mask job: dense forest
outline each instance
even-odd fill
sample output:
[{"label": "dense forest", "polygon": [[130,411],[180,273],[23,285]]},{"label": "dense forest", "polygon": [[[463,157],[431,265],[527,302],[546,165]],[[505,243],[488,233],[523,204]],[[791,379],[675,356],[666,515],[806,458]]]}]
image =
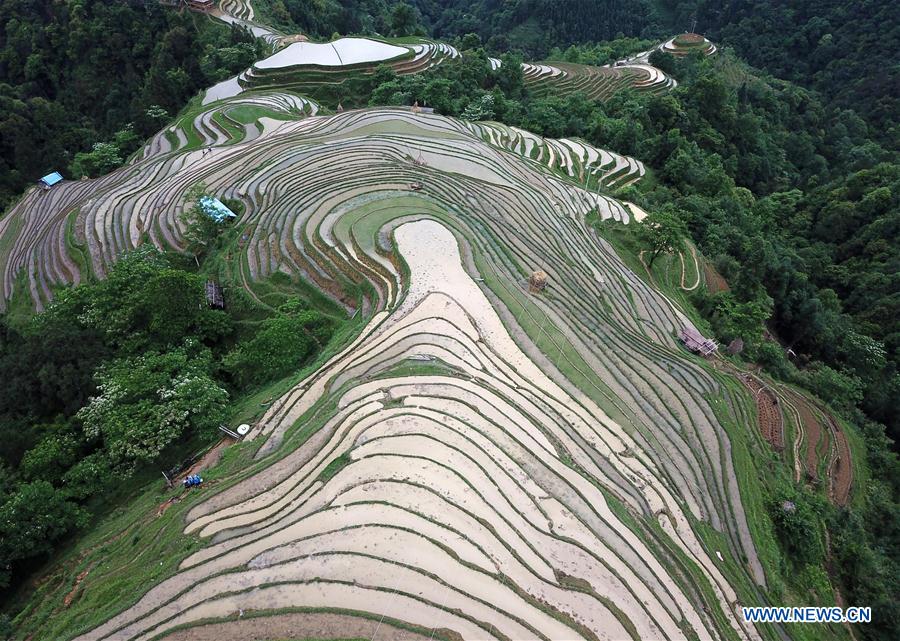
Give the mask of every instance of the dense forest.
[{"label": "dense forest", "polygon": [[406,2],[399,0],[323,0],[314,7],[304,0],[260,0],[253,5],[275,24],[325,39],[334,33],[346,34],[357,33],[388,35],[426,34],[439,39],[449,40],[471,34],[479,36],[494,53],[517,51],[533,59],[543,58],[554,47],[594,41],[610,40],[622,35],[658,38],[668,33],[650,0],[570,0],[566,2],[547,0],[410,0]]},{"label": "dense forest", "polygon": [[656,15],[651,3],[646,0],[571,0],[564,2],[549,0],[519,0],[502,2],[497,0],[416,0],[412,3],[421,12],[424,23],[436,37],[448,39],[471,33],[478,34],[492,51],[501,52],[515,49],[530,58],[538,59],[546,56],[552,47],[588,42],[614,39],[621,35],[659,38],[667,33]]},{"label": "dense forest", "polygon": [[736,0],[720,1],[700,0],[695,10],[698,26],[719,43],[734,47],[747,62],[774,75],[821,91],[833,106],[854,110],[873,126],[872,136],[896,147],[900,142],[898,115],[900,111],[900,69],[896,62],[900,39],[900,23],[897,19],[897,3],[890,0],[868,0],[847,3],[836,0],[798,0],[775,2],[763,2],[759,0]]},{"label": "dense forest", "polygon": [[[4,209],[35,179],[55,169],[78,179],[78,167],[72,167],[78,152],[89,152],[95,144],[106,145],[99,149],[106,159],[120,162],[179,111],[198,90],[247,67],[263,50],[244,30],[232,29],[193,13],[175,11],[156,2],[134,2],[98,0],[2,0],[0,8],[0,112],[0,208]],[[108,161],[99,168],[110,170]]]}]

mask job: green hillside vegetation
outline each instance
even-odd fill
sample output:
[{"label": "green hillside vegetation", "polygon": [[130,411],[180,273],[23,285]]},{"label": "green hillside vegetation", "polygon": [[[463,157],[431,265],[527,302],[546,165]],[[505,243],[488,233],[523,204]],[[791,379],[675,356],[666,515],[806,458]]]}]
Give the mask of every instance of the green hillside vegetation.
[{"label": "green hillside vegetation", "polygon": [[553,47],[566,47],[575,43],[609,41],[621,34],[658,39],[668,32],[659,19],[652,2],[645,0],[569,0],[565,3],[546,0],[516,0],[499,3],[493,0],[354,0],[350,1],[324,0],[317,3],[314,11],[305,0],[256,0],[253,4],[266,23],[291,31],[297,31],[325,39],[334,34],[380,34],[386,36],[429,35],[445,41],[455,41],[469,35],[476,35],[496,53],[515,51],[536,59],[545,57]]},{"label": "green hillside vegetation", "polygon": [[[241,29],[232,29],[191,12],[176,12],[156,2],[139,3],[99,0],[57,2],[49,0],[2,0],[0,14],[0,108],[0,208],[4,209],[33,181],[55,169],[79,179],[81,170],[95,176],[111,169],[137,149],[144,140],[177,113],[198,90],[245,68],[263,52],[263,46]],[[97,142],[112,145],[101,149],[98,155],[107,159],[96,166],[72,165],[78,152],[89,152]]]},{"label": "green hillside vegetation", "polygon": [[[121,258],[104,278],[58,292],[56,300],[47,310],[18,325],[0,324],[0,364],[6,381],[0,393],[0,438],[3,442],[0,476],[0,588],[15,587],[27,576],[28,570],[74,530],[91,522],[92,513],[106,513],[105,501],[122,486],[146,482],[148,470],[167,469],[220,436],[218,425],[229,423],[246,403],[273,382],[293,375],[322,351],[339,323],[330,304],[316,308],[289,282],[260,283],[260,292],[272,305],[251,299],[238,288],[226,288],[226,311],[208,307],[204,287],[208,276],[216,277],[219,254],[227,251],[235,235],[220,223],[217,230],[208,228],[201,268],[184,256],[160,252],[145,245]],[[282,293],[273,299],[266,289]]]},{"label": "green hillside vegetation", "polygon": [[701,1],[676,3],[683,14],[695,11],[698,23],[710,37],[723,45],[734,47],[747,62],[774,75],[820,91],[836,107],[854,110],[872,126],[871,137],[895,148],[900,144],[900,93],[896,90],[900,82],[900,69],[896,63],[896,52],[900,46],[900,23],[896,18],[897,5],[890,0],[874,0],[850,4],[836,0],[799,0],[775,3],[756,0],[730,0],[723,2]]}]

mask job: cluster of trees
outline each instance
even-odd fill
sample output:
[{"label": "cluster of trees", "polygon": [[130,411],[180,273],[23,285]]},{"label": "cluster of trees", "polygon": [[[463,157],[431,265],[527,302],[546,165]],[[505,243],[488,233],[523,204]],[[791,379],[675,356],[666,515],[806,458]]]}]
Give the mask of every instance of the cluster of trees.
[{"label": "cluster of trees", "polygon": [[413,6],[401,0],[322,0],[315,2],[304,0],[264,0],[253,3],[257,13],[263,15],[266,22],[292,32],[300,32],[316,38],[327,39],[338,34],[379,34],[385,36],[425,35],[420,15]]},{"label": "cluster of trees", "polygon": [[101,0],[0,0],[0,105],[0,210],[10,204],[32,181],[54,169],[76,176],[101,174],[122,161],[184,105],[197,91],[246,68],[262,53],[262,46],[248,33],[191,12],[179,12],[155,2],[112,2]]},{"label": "cluster of trees", "polygon": [[387,36],[427,35],[444,40],[453,40],[475,33],[496,53],[515,51],[532,58],[543,58],[554,47],[566,47],[575,43],[613,39],[622,34],[656,39],[667,33],[651,0],[508,0],[504,2],[492,0],[324,0],[314,3],[303,0],[260,0],[253,5],[272,22],[288,30],[296,30],[320,38],[328,38],[335,34],[377,34]]},{"label": "cluster of trees", "polygon": [[[290,299],[277,310],[254,309],[250,321],[242,305],[229,306],[226,311],[211,308],[206,304],[205,277],[192,269],[195,261],[145,246],[123,256],[111,269],[106,279],[62,291],[49,308],[18,329],[0,322],[0,369],[5,375],[0,391],[0,537],[0,594],[14,576],[24,578],[28,565],[51,551],[58,540],[89,521],[92,509],[108,489],[110,477],[120,481],[153,464],[182,459],[187,444],[212,439],[229,413],[230,400],[254,387],[295,372],[328,341],[336,325],[333,318],[311,308],[301,299]],[[215,232],[207,236],[206,254],[216,246]]]}]

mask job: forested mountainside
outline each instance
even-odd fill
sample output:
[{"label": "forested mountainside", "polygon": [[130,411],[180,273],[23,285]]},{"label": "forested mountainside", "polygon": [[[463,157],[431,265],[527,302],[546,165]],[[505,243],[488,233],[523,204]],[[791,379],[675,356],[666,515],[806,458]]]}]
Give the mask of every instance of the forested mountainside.
[{"label": "forested mountainside", "polygon": [[554,47],[586,42],[614,39],[621,35],[660,38],[669,32],[649,0],[569,0],[562,2],[547,0],[413,0],[407,3],[394,0],[324,0],[315,4],[302,0],[261,0],[255,4],[258,10],[285,27],[292,26],[324,38],[334,33],[378,33],[384,35],[404,35],[417,30],[447,41],[476,33],[493,52],[518,51],[533,59],[544,57]]},{"label": "forested mountainside", "polygon": [[437,37],[449,39],[472,33],[478,34],[491,50],[518,50],[532,58],[545,57],[552,47],[566,47],[572,44],[615,39],[623,35],[659,39],[671,31],[663,24],[649,0],[570,0],[563,2],[548,0],[515,0],[511,1],[491,0],[414,0],[413,4],[421,13],[424,25]]},{"label": "forested mountainside", "polygon": [[[735,47],[747,62],[774,75],[820,91],[836,106],[854,110],[873,126],[872,136],[896,147],[900,142],[900,67],[897,63],[897,53],[900,49],[900,23],[897,19],[898,4],[890,0],[862,0],[854,3],[837,0],[799,0],[772,2],[757,0],[700,0],[695,8],[698,27],[721,44]],[[679,7],[682,14],[690,3],[682,3]]]},{"label": "forested mountainside", "polygon": [[72,167],[77,153],[90,151],[95,144],[102,143],[100,169],[108,170],[132,153],[142,141],[181,109],[198,90],[248,66],[261,50],[250,35],[188,12],[177,12],[156,2],[113,0],[3,0],[0,4],[0,134],[0,206],[5,207],[38,177],[56,169],[70,175],[86,168]]}]

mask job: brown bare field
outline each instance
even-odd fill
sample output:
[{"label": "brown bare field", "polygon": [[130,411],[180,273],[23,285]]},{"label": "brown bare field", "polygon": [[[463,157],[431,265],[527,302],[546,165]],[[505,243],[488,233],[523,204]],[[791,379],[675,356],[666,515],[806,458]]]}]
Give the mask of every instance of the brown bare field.
[{"label": "brown bare field", "polygon": [[764,385],[752,375],[746,374],[740,377],[745,386],[753,393],[757,408],[759,428],[763,438],[773,446],[780,453],[784,448],[783,416],[776,396],[769,387]]}]

